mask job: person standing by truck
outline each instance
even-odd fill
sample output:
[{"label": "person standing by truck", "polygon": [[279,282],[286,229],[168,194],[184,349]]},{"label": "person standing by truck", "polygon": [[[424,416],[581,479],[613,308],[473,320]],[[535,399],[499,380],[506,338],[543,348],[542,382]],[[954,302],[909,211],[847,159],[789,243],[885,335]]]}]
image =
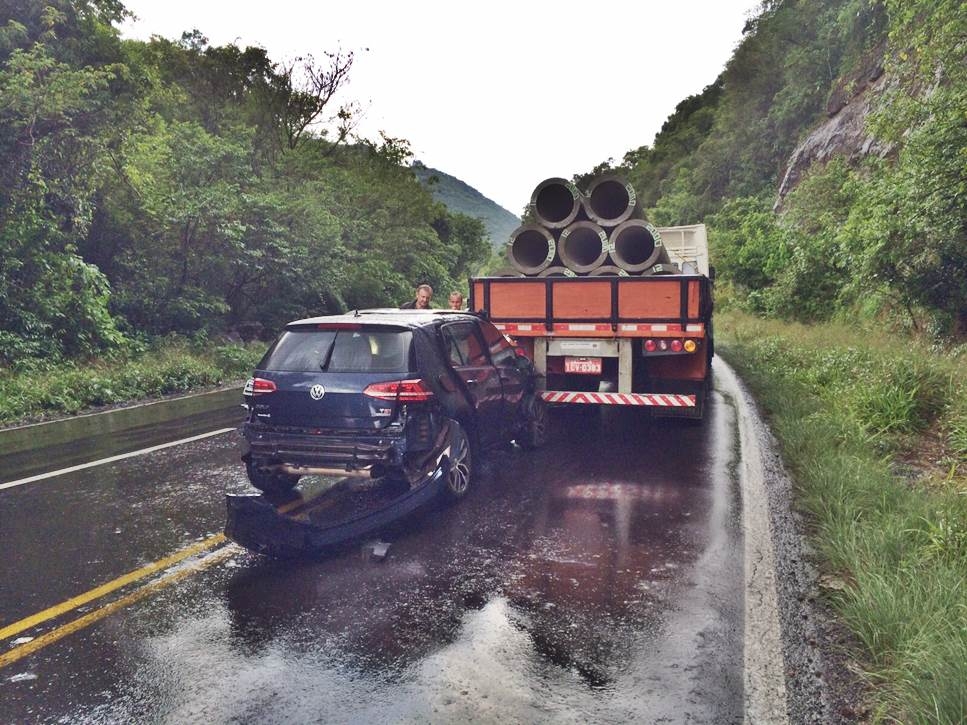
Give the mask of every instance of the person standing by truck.
[{"label": "person standing by truck", "polygon": [[449,310],[464,310],[464,301],[463,294],[458,291],[453,291],[449,294],[448,301]]},{"label": "person standing by truck", "polygon": [[400,309],[429,309],[433,294],[433,290],[430,285],[425,283],[420,285],[416,288],[415,295],[415,299],[403,304]]}]

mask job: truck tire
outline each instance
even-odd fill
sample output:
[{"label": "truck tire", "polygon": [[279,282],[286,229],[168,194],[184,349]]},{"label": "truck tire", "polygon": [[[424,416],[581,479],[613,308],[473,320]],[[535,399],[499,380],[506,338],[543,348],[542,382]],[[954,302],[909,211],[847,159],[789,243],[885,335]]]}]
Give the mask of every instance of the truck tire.
[{"label": "truck tire", "polygon": [[470,489],[473,476],[473,454],[470,440],[462,425],[456,421],[450,421],[450,451],[444,490],[446,496],[450,501],[455,501],[464,497]]},{"label": "truck tire", "polygon": [[259,470],[259,466],[250,460],[246,460],[246,470],[250,483],[257,489],[269,495],[278,495],[287,493],[295,487],[299,480],[299,476],[282,473],[267,472]]},{"label": "truck tire", "polygon": [[522,431],[517,440],[522,447],[528,450],[533,450],[541,447],[547,442],[549,421],[547,405],[539,395],[533,395],[524,404],[524,415],[525,419]]}]

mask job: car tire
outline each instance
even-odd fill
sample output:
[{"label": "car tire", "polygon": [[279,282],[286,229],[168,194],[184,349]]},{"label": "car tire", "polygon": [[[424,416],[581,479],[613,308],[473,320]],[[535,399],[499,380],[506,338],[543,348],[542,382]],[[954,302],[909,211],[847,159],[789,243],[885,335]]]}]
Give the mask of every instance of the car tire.
[{"label": "car tire", "polygon": [[257,489],[269,495],[278,495],[287,493],[295,487],[299,480],[299,476],[282,473],[275,473],[260,471],[257,465],[250,460],[246,464],[246,470],[250,483]]},{"label": "car tire", "polygon": [[542,447],[547,442],[549,421],[548,408],[545,401],[536,393],[525,402],[523,411],[524,415],[523,429],[517,441],[523,448],[530,450]]},{"label": "car tire", "polygon": [[458,421],[450,421],[450,451],[444,486],[444,490],[447,498],[453,501],[463,498],[469,490],[473,479],[473,455],[470,440],[463,426]]}]

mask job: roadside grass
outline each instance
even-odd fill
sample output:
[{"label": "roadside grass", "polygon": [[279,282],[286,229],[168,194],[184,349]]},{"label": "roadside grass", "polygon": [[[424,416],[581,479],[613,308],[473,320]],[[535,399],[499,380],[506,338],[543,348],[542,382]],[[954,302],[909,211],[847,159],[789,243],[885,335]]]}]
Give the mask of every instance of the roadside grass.
[{"label": "roadside grass", "polygon": [[78,413],[87,409],[186,392],[218,385],[247,376],[265,351],[265,344],[193,345],[182,339],[166,339],[140,353],[119,359],[84,362],[67,362],[35,370],[17,371],[0,368],[0,426]]},{"label": "roadside grass", "polygon": [[718,350],[748,384],[767,413],[796,484],[799,507],[806,513],[813,545],[827,574],[843,579],[847,587],[826,594],[866,650],[856,656],[873,687],[872,713],[875,721],[914,723],[963,723],[967,718],[967,355],[964,350],[941,350],[914,340],[832,325],[803,326],[767,321],[731,313],[717,317]]}]

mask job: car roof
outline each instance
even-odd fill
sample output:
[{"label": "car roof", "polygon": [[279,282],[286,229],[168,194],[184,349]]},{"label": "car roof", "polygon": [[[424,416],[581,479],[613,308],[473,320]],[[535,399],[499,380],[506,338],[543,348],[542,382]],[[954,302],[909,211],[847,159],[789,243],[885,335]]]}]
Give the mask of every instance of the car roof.
[{"label": "car roof", "polygon": [[475,314],[445,309],[413,309],[379,308],[358,310],[343,314],[322,316],[293,321],[287,324],[286,328],[325,324],[355,324],[388,325],[415,328],[436,324],[445,321],[468,320],[478,319]]}]

